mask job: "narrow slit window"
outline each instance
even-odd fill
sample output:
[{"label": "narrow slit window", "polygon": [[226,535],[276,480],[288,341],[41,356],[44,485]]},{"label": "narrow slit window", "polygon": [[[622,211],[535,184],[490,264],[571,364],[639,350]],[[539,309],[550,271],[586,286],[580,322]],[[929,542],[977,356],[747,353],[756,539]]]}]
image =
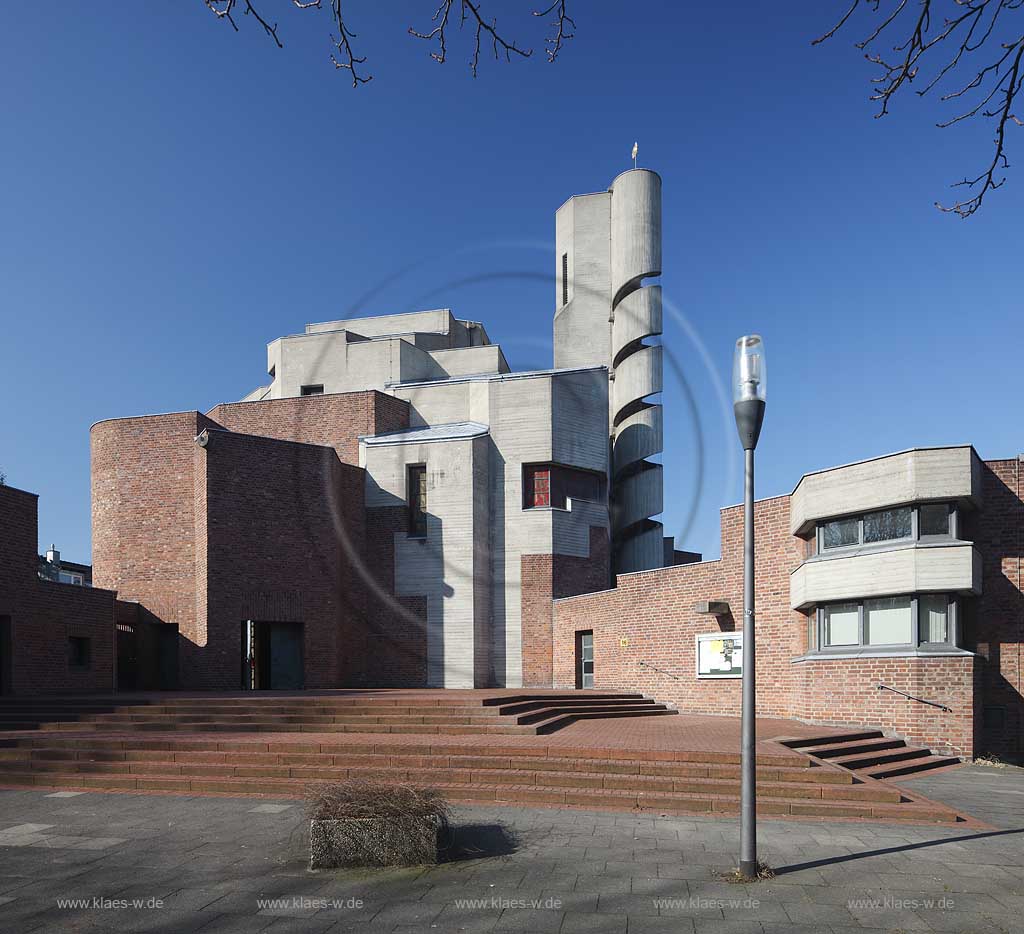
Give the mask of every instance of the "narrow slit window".
[{"label": "narrow slit window", "polygon": [[422,538],[427,537],[427,511],[426,465],[422,464],[408,466],[407,480],[408,533],[411,537]]},{"label": "narrow slit window", "polygon": [[568,254],[563,252],[562,259],[562,305],[567,305],[569,300],[568,279]]}]

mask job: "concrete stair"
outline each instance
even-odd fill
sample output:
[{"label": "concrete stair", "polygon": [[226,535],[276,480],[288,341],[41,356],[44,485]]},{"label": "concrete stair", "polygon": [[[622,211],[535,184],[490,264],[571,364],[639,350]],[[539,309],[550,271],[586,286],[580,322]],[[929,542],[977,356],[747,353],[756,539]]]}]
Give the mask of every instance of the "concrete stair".
[{"label": "concrete stair", "polygon": [[569,694],[530,694],[445,700],[411,697],[392,699],[361,695],[350,696],[323,694],[288,695],[260,694],[241,696],[161,695],[155,698],[5,698],[0,701],[0,731],[39,730],[58,732],[303,732],[425,734],[535,735],[551,733],[581,719],[664,716],[677,712],[640,694],[576,692]]},{"label": "concrete stair", "polygon": [[[740,792],[738,755],[723,753],[583,749],[549,746],[342,743],[209,738],[79,735],[56,731],[0,739],[0,785],[18,787],[299,797],[310,783],[359,778],[390,782],[407,782],[438,787],[453,801],[652,811],[669,814],[738,814]],[[803,756],[765,755],[758,757],[758,809],[762,815],[937,822],[957,821],[956,812],[930,801],[921,801],[897,788]]]},{"label": "concrete stair", "polygon": [[912,747],[900,738],[887,737],[878,729],[843,734],[782,741],[784,745],[872,779],[884,780],[962,764],[959,758],[933,754],[928,748]]}]

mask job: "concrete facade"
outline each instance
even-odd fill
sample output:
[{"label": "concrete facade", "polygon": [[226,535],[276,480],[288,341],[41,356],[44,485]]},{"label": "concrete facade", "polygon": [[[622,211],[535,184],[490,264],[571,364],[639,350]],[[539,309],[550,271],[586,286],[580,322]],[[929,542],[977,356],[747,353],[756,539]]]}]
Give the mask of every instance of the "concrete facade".
[{"label": "concrete facade", "polygon": [[663,450],[662,406],[650,398],[663,390],[662,347],[650,341],[662,333],[662,299],[660,285],[645,285],[643,281],[661,275],[661,179],[654,171],[633,169],[616,178],[607,192],[576,196],[565,203],[556,214],[556,309],[554,323],[555,366],[608,366],[610,386],[609,399],[614,567],[618,574],[663,566],[667,549],[661,524],[652,518],[663,511],[663,477],[661,465],[647,459]]}]

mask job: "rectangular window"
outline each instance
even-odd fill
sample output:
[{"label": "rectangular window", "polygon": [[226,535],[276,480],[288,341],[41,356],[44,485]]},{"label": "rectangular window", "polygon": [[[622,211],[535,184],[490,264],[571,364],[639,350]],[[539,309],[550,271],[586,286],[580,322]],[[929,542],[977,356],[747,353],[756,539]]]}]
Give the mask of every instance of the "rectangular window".
[{"label": "rectangular window", "polygon": [[947,643],[949,639],[949,600],[945,594],[928,594],[920,596],[918,600],[919,612],[919,637],[921,643]]},{"label": "rectangular window", "polygon": [[912,536],[912,511],[910,507],[902,507],[868,514],[864,516],[864,543],[871,543],[909,538]]},{"label": "rectangular window", "polygon": [[912,601],[909,597],[892,597],[868,600],[864,600],[864,613],[865,645],[884,645],[911,644],[913,636]]},{"label": "rectangular window", "polygon": [[552,505],[551,498],[551,468],[547,465],[525,467],[524,488],[524,508],[548,507]]},{"label": "rectangular window", "polygon": [[569,300],[568,293],[568,256],[566,252],[562,256],[562,305],[567,305]]},{"label": "rectangular window", "polygon": [[305,385],[301,386],[300,392],[302,396],[308,396],[324,394],[324,388],[323,384],[315,384],[313,385]]},{"label": "rectangular window", "polygon": [[91,658],[90,646],[91,640],[87,637],[69,637],[68,642],[69,660],[69,667],[79,669],[86,669],[89,667]]},{"label": "rectangular window", "polygon": [[421,464],[407,466],[407,475],[408,534],[412,537],[423,538],[427,537],[427,503],[426,466]]},{"label": "rectangular window", "polygon": [[925,504],[920,506],[919,521],[919,529],[921,537],[930,536],[950,536],[950,510],[947,504],[941,504]]},{"label": "rectangular window", "polygon": [[822,547],[827,549],[859,544],[859,518],[849,518],[834,520],[824,523],[822,527]]},{"label": "rectangular window", "polygon": [[826,606],[823,611],[823,633],[825,646],[841,646],[856,645],[860,642],[859,627],[859,606],[855,603],[837,604]]},{"label": "rectangular window", "polygon": [[63,570],[59,572],[59,582],[61,583],[72,584],[81,586],[83,583],[83,576],[77,573],[69,572]]}]

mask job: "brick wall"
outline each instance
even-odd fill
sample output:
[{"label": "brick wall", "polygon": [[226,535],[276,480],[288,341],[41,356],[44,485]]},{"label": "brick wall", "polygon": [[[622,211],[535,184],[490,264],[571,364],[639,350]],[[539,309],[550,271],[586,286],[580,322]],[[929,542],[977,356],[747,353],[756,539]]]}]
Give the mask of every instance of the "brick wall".
[{"label": "brick wall", "polygon": [[605,528],[594,526],[590,530],[589,554],[585,557],[556,554],[533,554],[521,556],[521,614],[523,686],[551,686],[553,678],[553,599],[603,590],[608,584],[610,564],[608,533]]},{"label": "brick wall", "polygon": [[[803,542],[789,534],[789,497],[783,496],[758,502],[755,507],[758,709],[765,716],[793,717],[824,724],[879,727],[923,744],[967,756],[983,750],[1020,758],[1022,723],[1022,654],[1024,650],[1024,604],[1020,590],[1024,506],[1021,501],[1019,460],[989,462],[983,469],[983,510],[966,516],[963,536],[975,542],[983,558],[983,596],[965,600],[964,646],[979,657],[822,659],[793,662],[806,652],[808,617],[789,609],[789,572],[803,560]],[[575,632],[594,630],[595,687],[612,690],[639,690],[694,712],[739,714],[740,680],[696,678],[695,635],[736,628],[742,608],[742,506],[721,512],[722,556],[720,560],[619,576],[616,589],[554,602],[553,685],[572,688],[575,678]],[[736,618],[697,615],[692,608],[706,600],[727,600]],[[952,708],[950,713],[878,689],[879,682]],[[997,708],[989,729],[982,731],[983,706]]]},{"label": "brick wall", "polygon": [[286,440],[333,447],[343,462],[358,465],[358,438],[363,435],[370,435],[407,428],[409,424],[409,406],[407,402],[377,391],[365,391],[218,405],[206,414],[219,425],[232,431]]},{"label": "brick wall", "polygon": [[983,466],[982,479],[983,509],[976,514],[967,517],[965,535],[975,542],[981,554],[984,588],[983,595],[969,606],[964,628],[964,646],[979,654],[981,695],[980,740],[982,749],[1009,758],[1024,759],[1024,627],[1024,596],[1022,592],[1022,570],[1024,550],[1024,510],[1021,460],[1015,459],[986,462]]},{"label": "brick wall", "polygon": [[[358,467],[358,437],[408,426],[408,404],[377,391],[219,405],[207,416],[192,412],[100,422],[92,430],[93,557],[95,583],[117,590],[121,598],[138,602],[155,621],[177,624],[181,638],[182,686],[238,687],[241,620],[283,612],[288,603],[280,594],[301,595],[303,614],[310,614],[306,651],[307,685],[324,688],[360,679],[359,663],[367,655],[342,643],[366,644],[365,613],[366,583],[353,569],[355,556],[363,555],[363,472]],[[224,455],[221,468],[193,439],[207,428]],[[337,580],[330,594],[323,575],[336,572]],[[245,562],[232,561],[232,548],[247,556]],[[271,594],[262,605],[258,594]]]},{"label": "brick wall", "polygon": [[[37,498],[34,494],[0,485],[0,617],[9,625],[11,658],[9,668],[0,679],[5,692],[20,694],[111,691],[114,683],[114,594],[108,590],[44,581],[38,577]],[[89,639],[89,665],[78,669],[69,664],[69,640],[72,636]]]}]

